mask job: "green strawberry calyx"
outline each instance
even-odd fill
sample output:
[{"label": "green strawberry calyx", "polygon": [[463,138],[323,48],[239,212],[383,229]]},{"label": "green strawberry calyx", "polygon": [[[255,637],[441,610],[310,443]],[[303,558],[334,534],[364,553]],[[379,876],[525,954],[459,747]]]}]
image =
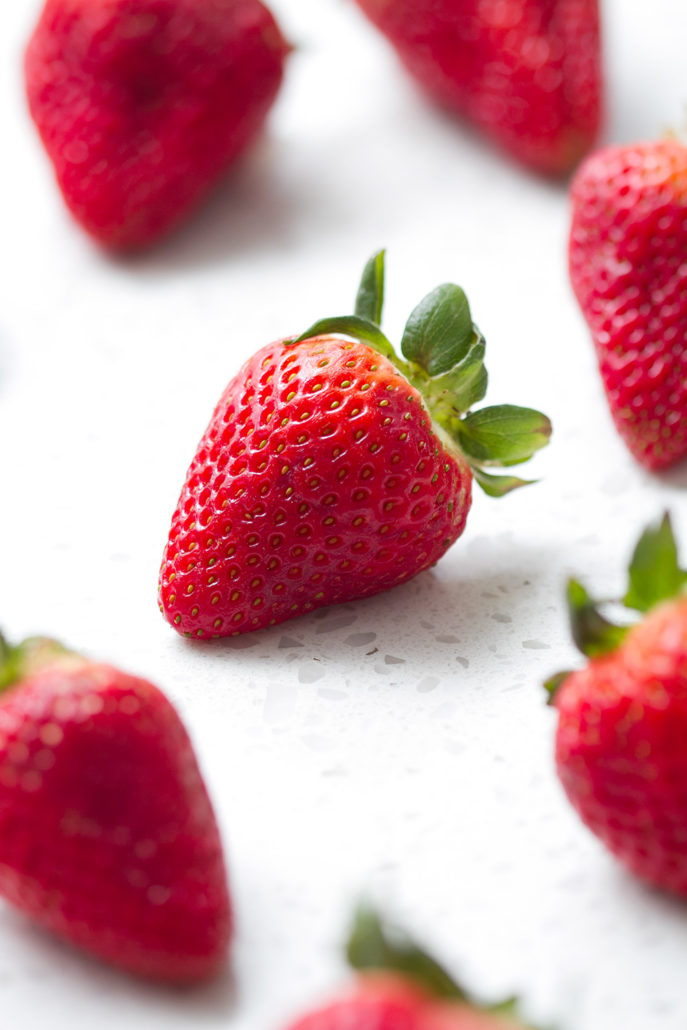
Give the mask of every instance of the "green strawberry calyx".
[{"label": "green strawberry calyx", "polygon": [[[659,522],[646,528],[637,542],[630,562],[627,589],[620,602],[596,601],[589,594],[584,586],[576,580],[570,579],[567,586],[567,606],[572,635],[577,648],[587,657],[596,658],[613,653],[621,646],[630,630],[656,605],[676,598],[685,592],[687,585],[687,572],[680,567],[677,546],[670,517],[667,511]],[[567,671],[553,675],[545,684],[550,704],[554,701],[557,691],[571,672]],[[617,619],[611,619],[605,612],[610,605],[619,610]]]},{"label": "green strawberry calyx", "polygon": [[36,636],[28,638],[16,645],[9,644],[5,637],[0,632],[0,693],[35,673],[42,667],[53,664],[57,661],[63,662],[68,659],[71,663],[76,656],[54,639]]},{"label": "green strawberry calyx", "polygon": [[437,961],[402,931],[383,922],[379,915],[367,904],[362,904],[356,911],[346,951],[348,961],[352,968],[360,972],[388,972],[397,974],[418,987],[432,1000],[460,1003],[500,1017],[506,1025],[512,1023],[514,1030],[535,1030],[518,1019],[519,1002],[512,998],[497,1004],[487,1005],[478,1004]]},{"label": "green strawberry calyx", "polygon": [[371,257],[364,269],[357,296],[353,315],[322,319],[286,345],[291,345],[325,334],[343,335],[362,342],[388,359],[422,395],[439,435],[448,447],[458,450],[471,466],[475,479],[489,496],[498,497],[531,482],[512,475],[493,475],[491,468],[504,468],[524,463],[548,443],[551,433],[551,421],[538,410],[508,405],[469,410],[486,395],[488,376],[484,362],[486,341],[473,321],[467,297],[459,286],[449,283],[437,287],[415,307],[407,321],[401,341],[401,359],[381,328],[385,280],[385,254],[383,250]]}]

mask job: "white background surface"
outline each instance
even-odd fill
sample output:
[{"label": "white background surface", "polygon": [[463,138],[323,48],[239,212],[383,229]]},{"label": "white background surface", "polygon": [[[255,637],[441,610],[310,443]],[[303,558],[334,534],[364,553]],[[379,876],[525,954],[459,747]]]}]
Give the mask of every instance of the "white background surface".
[{"label": "white background surface", "polygon": [[[686,470],[652,478],[635,466],[610,427],[587,333],[569,291],[564,259],[568,217],[566,189],[530,177],[424,103],[370,25],[346,0],[274,0],[273,7],[297,49],[265,140],[189,225],[150,254],[122,263],[101,255],[68,219],[24,107],[19,56],[39,6],[28,0],[0,12],[0,432],[2,463],[0,518],[0,620],[12,638],[41,630],[156,681],[174,699],[191,730],[223,828],[238,919],[235,997],[228,979],[194,992],[176,993],[133,982],[31,929],[20,916],[0,907],[0,1006],[3,1026],[79,1030],[206,1028],[276,1030],[346,978],[337,950],[353,900],[370,889],[477,991],[493,999],[518,991],[529,1013],[567,1030],[682,1030],[687,1024],[687,908],[632,882],[578,823],[554,779],[551,756],[554,715],[544,704],[541,679],[574,660],[560,603],[565,574],[576,571],[601,592],[621,588],[621,571],[640,528],[669,504],[687,546]],[[555,421],[555,441],[534,463],[542,483],[498,502],[477,496],[464,536],[434,570],[385,595],[217,645],[185,643],[159,617],[155,594],[159,560],[182,477],[220,391],[245,357],[270,339],[300,331],[316,317],[349,311],[363,262],[381,244],[389,247],[387,328],[397,334],[412,304],[441,280],[461,282],[488,341],[489,401],[541,406]],[[653,136],[684,118],[687,12],[681,0],[610,0],[605,4],[609,105],[607,139]]]}]

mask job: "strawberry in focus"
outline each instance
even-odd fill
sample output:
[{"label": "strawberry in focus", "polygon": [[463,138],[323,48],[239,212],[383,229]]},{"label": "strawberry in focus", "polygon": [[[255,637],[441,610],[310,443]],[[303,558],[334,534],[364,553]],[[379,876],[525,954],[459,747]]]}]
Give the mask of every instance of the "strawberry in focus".
[{"label": "strawberry in focus", "polygon": [[602,106],[602,79],[598,0],[367,0],[356,2],[393,44],[407,70],[439,104],[467,118],[519,161],[544,174],[557,175],[567,173],[592,146],[599,132]]},{"label": "strawberry in focus", "polygon": [[25,54],[25,77],[29,107],[51,161],[64,198],[73,215],[92,236],[108,249],[134,249],[151,243],[181,220],[256,137],[280,87],[287,46],[270,11],[258,0],[47,0]]},{"label": "strawberry in focus", "polygon": [[356,918],[348,948],[348,961],[359,975],[346,991],[289,1025],[287,1030],[435,1030],[529,1030],[517,1017],[518,1002],[511,1000],[497,1005],[485,1006],[477,1004],[433,958],[404,935],[383,925],[375,913],[362,908]]},{"label": "strawberry in focus", "polygon": [[493,476],[492,466],[519,464],[548,442],[551,423],[537,411],[505,405],[466,413],[486,393],[485,344],[472,319],[465,293],[452,283],[436,288],[411,314],[402,337],[402,361],[379,327],[384,291],[384,254],[380,251],[365,267],[354,315],[321,320],[299,337],[276,341],[256,353],[224,390],[190,467],[173,519],[159,577],[159,605],[166,619],[182,634],[205,638],[237,634],[275,624],[318,607],[372,595],[406,581],[435,563],[462,533],[470,507],[472,476],[493,497],[525,484],[514,475]]},{"label": "strawberry in focus", "polygon": [[42,926],[93,955],[140,976],[181,983],[197,982],[217,973],[225,963],[231,929],[231,915],[221,843],[213,811],[187,734],[173,706],[155,686],[107,665],[94,663],[67,651],[50,639],[32,638],[12,648],[0,636],[0,895]]},{"label": "strawberry in focus", "polygon": [[575,642],[591,661],[579,671],[559,674],[547,684],[559,716],[556,737],[556,767],[565,792],[586,825],[634,874],[658,887],[687,897],[687,610],[687,573],[680,569],[670,522],[667,515],[657,527],[649,528],[640,539],[632,559],[628,590],[623,600],[626,607],[645,616],[634,625],[622,625],[609,620],[576,580],[568,585],[568,599]]},{"label": "strawberry in focus", "polygon": [[687,457],[687,217],[687,148],[675,139],[654,143],[609,147],[589,157],[576,175],[572,188],[573,214],[569,248],[570,276],[581,310],[590,328],[609,405],[618,432],[637,461],[656,471]]}]

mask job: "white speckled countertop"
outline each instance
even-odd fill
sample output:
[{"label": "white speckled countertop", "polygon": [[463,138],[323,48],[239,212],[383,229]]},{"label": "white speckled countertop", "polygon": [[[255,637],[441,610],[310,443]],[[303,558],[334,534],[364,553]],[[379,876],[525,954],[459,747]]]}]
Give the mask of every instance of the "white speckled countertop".
[{"label": "white speckled countertop", "polygon": [[[634,465],[610,426],[587,334],[568,287],[564,259],[568,216],[566,190],[528,176],[428,107],[398,69],[393,56],[351,3],[340,0],[274,0],[273,7],[297,48],[266,138],[199,215],[161,248],[129,263],[105,259],[68,221],[23,104],[18,62],[39,3],[5,4],[0,15],[0,119],[3,159],[0,198],[0,438],[2,445],[0,620],[12,637],[45,630],[90,653],[147,675],[171,694],[192,732],[224,833],[239,924],[235,952],[236,992],[228,980],[184,994],[136,983],[45,937],[4,906],[0,908],[0,1004],[3,1027],[62,1030],[278,1029],[345,977],[336,948],[352,903],[362,889],[371,890],[485,997],[522,993],[530,1014],[566,1030],[683,1030],[687,1022],[687,908],[634,883],[579,825],[552,775],[553,713],[545,707],[541,679],[574,659],[560,603],[563,578],[573,570],[603,591],[618,588],[627,555],[642,525],[668,505],[687,547],[686,470],[651,478]],[[541,484],[498,502],[477,496],[464,536],[435,570],[386,595],[314,614],[269,631],[210,646],[183,642],[160,618],[155,597],[159,558],[184,472],[220,391],[243,359],[262,344],[350,306],[363,262],[380,245],[388,246],[388,327],[399,330],[411,304],[441,280],[462,282],[488,341],[491,403],[510,401],[544,408],[555,421],[555,442],[534,463]],[[652,136],[684,117],[687,8],[674,0],[606,0],[610,140]]]}]

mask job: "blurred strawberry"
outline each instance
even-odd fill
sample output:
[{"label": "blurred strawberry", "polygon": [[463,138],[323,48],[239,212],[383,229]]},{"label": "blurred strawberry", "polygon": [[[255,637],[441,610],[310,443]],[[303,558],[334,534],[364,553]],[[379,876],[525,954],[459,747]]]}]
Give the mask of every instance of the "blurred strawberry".
[{"label": "blurred strawberry", "polygon": [[572,187],[573,216],[569,252],[571,282],[591,331],[610,408],[616,427],[634,457],[649,469],[663,469],[687,456],[687,183],[687,148],[674,139],[651,143],[610,147],[591,156],[579,170]]},{"label": "blurred strawberry", "polygon": [[224,965],[232,923],[221,844],[212,808],[187,734],[172,704],[152,684],[107,665],[95,663],[67,651],[50,639],[33,638],[11,648],[0,636],[0,894],[41,925],[96,956],[138,975],[177,982],[193,982],[215,974]]},{"label": "blurred strawberry", "polygon": [[658,527],[649,528],[640,539],[632,560],[625,606],[643,619],[634,625],[609,620],[580,584],[572,580],[567,593],[575,642],[590,660],[582,669],[553,677],[548,686],[559,715],[556,739],[556,765],[564,790],[584,822],[633,873],[659,887],[687,897],[687,606],[687,573],[678,566],[676,544],[667,515]]},{"label": "blurred strawberry", "polygon": [[25,75],[30,110],[52,163],[64,198],[73,215],[91,235],[107,248],[132,249],[151,243],[182,219],[256,137],[280,86],[287,47],[269,10],[258,0],[47,0],[26,52]]},{"label": "blurred strawberry", "polygon": [[602,84],[598,0],[356,0],[360,7],[391,41],[408,71],[436,101],[466,117],[518,160],[540,172],[555,175],[568,172],[592,146],[599,130],[602,105]]}]

